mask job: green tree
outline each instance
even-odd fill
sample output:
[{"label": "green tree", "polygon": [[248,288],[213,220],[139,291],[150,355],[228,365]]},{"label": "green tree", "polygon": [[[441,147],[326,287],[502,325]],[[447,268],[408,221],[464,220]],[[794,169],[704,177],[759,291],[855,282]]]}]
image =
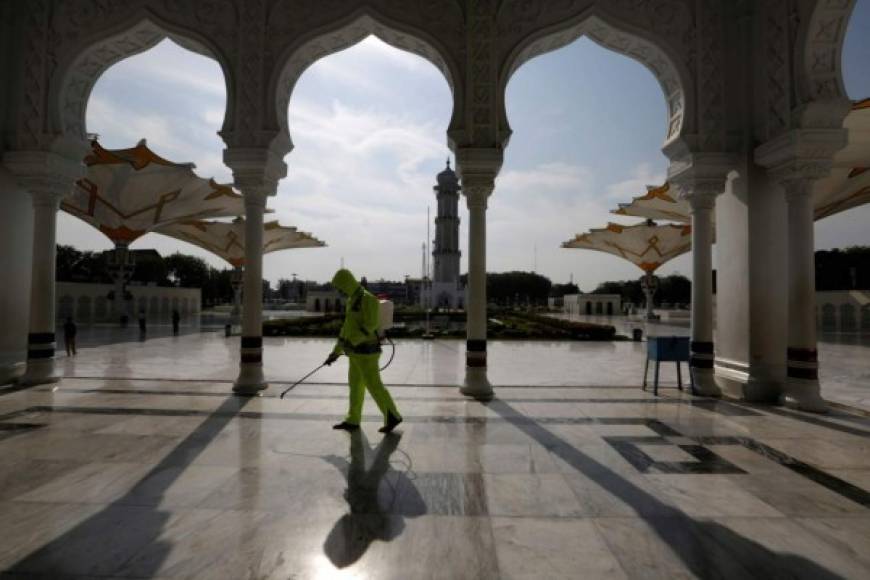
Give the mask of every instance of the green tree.
[{"label": "green tree", "polygon": [[167,271],[167,275],[172,279],[177,286],[195,288],[206,288],[209,282],[210,266],[201,258],[196,257],[176,252],[164,259]]},{"label": "green tree", "polygon": [[550,293],[550,297],[560,297],[571,294],[578,294],[580,291],[578,286],[572,282],[573,283],[557,284],[553,284]]}]

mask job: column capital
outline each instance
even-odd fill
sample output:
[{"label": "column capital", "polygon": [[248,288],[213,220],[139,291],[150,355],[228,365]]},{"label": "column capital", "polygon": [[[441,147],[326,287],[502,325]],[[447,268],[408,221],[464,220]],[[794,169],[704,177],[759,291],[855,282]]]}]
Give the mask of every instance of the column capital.
[{"label": "column capital", "polygon": [[756,148],[754,154],[755,163],[767,169],[771,179],[781,184],[789,195],[809,195],[812,183],[830,174],[834,155],[847,144],[847,130],[842,128],[828,128],[826,129],[795,129],[784,133]]},{"label": "column capital", "polygon": [[233,172],[235,186],[247,197],[266,197],[276,194],[279,181],[287,175],[287,167],[282,158],[276,151],[270,148],[233,148],[224,149],[224,162]]},{"label": "column capital", "polygon": [[59,205],[61,199],[69,195],[76,181],[84,177],[86,170],[81,158],[75,158],[48,151],[8,151],[3,156],[3,164],[14,174],[20,186],[32,194],[35,205]]},{"label": "column capital", "polygon": [[721,153],[697,153],[688,152],[673,159],[668,169],[668,181],[680,198],[689,202],[691,210],[702,209],[713,209],[716,197],[724,192],[728,174],[735,168],[735,160],[731,154]]},{"label": "column capital", "polygon": [[495,148],[461,148],[456,151],[457,171],[461,179],[462,191],[466,198],[467,204],[469,209],[481,208],[486,209],[488,196],[493,192],[495,185],[495,179],[499,172],[503,161],[503,150]]}]

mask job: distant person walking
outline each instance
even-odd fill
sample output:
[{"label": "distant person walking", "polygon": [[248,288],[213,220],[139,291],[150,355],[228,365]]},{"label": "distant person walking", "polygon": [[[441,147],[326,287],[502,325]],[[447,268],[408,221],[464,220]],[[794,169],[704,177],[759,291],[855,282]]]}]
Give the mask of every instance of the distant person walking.
[{"label": "distant person walking", "polygon": [[65,347],[67,356],[74,356],[77,354],[76,347],[76,341],[77,327],[72,318],[73,317],[67,317],[63,326]]},{"label": "distant person walking", "polygon": [[172,312],[172,326],[173,334],[178,336],[179,332],[180,318],[180,312],[175,308]]},{"label": "distant person walking", "polygon": [[140,333],[144,335],[146,332],[146,315],[144,309],[140,309],[138,316],[138,321]]},{"label": "distant person walking", "polygon": [[383,384],[380,376],[379,361],[381,350],[378,335],[379,313],[379,301],[374,295],[360,285],[349,270],[339,269],[333,278],[332,285],[345,296],[345,317],[336,345],[324,364],[330,365],[345,353],[349,360],[349,411],[344,420],[332,428],[350,431],[359,429],[363,407],[365,391],[368,390],[384,417],[384,424],[380,431],[387,434],[403,421],[390,394]]}]

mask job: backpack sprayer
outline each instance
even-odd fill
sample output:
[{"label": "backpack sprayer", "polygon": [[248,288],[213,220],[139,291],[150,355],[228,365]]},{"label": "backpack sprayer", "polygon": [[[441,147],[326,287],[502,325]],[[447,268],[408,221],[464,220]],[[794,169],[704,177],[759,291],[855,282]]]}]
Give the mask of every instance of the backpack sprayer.
[{"label": "backpack sprayer", "polygon": [[[379,299],[379,316],[377,336],[380,345],[385,341],[389,343],[391,347],[391,354],[386,364],[378,370],[382,371],[389,367],[394,358],[396,350],[395,343],[387,336],[386,331],[393,327],[394,313],[394,306],[393,302],[387,299]],[[327,363],[323,363],[291,385],[281,393],[280,398],[283,399],[286,393],[302,383],[311,376],[324,367]]]}]

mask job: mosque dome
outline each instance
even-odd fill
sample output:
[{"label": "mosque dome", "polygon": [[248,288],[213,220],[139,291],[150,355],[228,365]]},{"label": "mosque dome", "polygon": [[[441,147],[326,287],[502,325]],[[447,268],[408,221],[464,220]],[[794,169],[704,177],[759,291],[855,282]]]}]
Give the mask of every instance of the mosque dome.
[{"label": "mosque dome", "polygon": [[445,169],[437,175],[437,179],[438,187],[442,189],[459,189],[459,178],[450,166],[449,157]]}]

